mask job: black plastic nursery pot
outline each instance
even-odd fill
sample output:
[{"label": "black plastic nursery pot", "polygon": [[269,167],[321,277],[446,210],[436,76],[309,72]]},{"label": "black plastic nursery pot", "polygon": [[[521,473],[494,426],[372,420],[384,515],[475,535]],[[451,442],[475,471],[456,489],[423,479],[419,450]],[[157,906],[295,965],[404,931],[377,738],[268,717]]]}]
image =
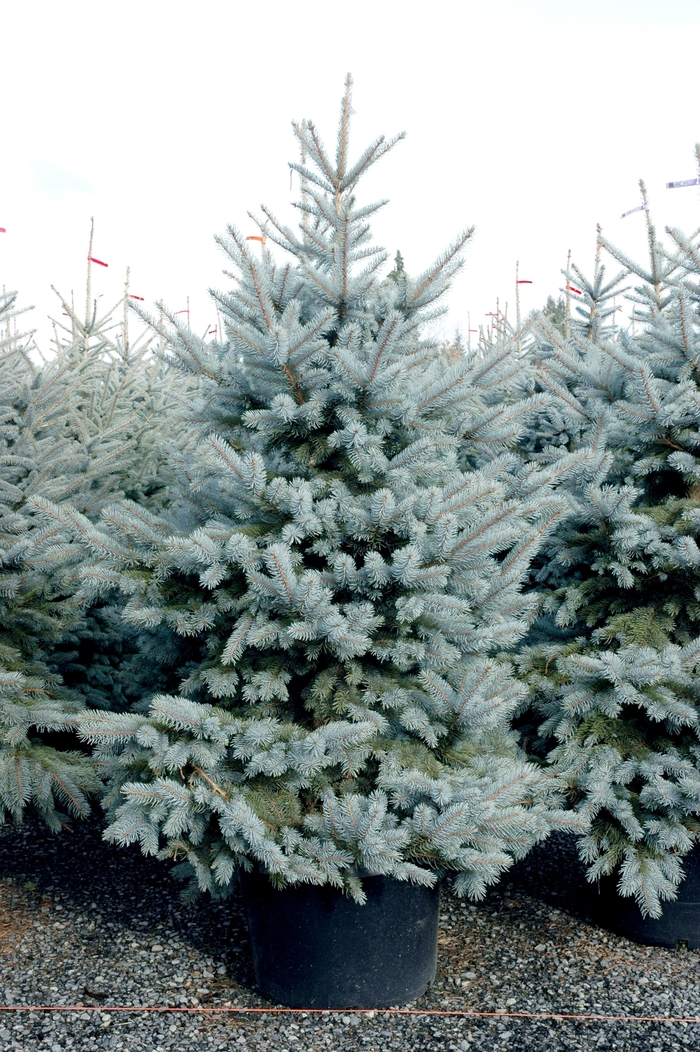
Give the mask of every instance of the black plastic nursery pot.
[{"label": "black plastic nursery pot", "polygon": [[361,906],[333,887],[304,885],[275,890],[264,873],[241,873],[241,888],[249,930],[256,983],[260,994],[276,1003],[295,1008],[384,1008],[406,1003],[420,996],[434,979],[436,970],[439,905],[439,887],[428,888],[382,876],[362,878],[368,902]]},{"label": "black plastic nursery pot", "polygon": [[679,948],[700,949],[700,849],[696,848],[682,860],[686,876],[679,888],[677,900],[662,902],[663,913],[659,919],[643,917],[634,899],[621,897],[616,890],[616,878],[607,878],[600,882],[600,891],[598,915],[599,922],[608,929],[638,943]]}]

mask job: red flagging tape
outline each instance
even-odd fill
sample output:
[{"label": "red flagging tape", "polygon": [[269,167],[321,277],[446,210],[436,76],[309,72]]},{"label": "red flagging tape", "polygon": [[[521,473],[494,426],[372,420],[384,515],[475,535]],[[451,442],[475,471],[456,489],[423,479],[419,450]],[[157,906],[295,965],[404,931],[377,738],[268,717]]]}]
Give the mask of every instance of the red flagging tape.
[{"label": "red flagging tape", "polygon": [[291,1014],[358,1014],[389,1015],[482,1018],[502,1018],[544,1020],[570,1020],[608,1022],[643,1022],[700,1024],[700,1017],[691,1017],[615,1015],[556,1012],[549,1013],[517,1011],[494,1011],[447,1009],[341,1009],[268,1007],[204,1006],[181,1007],[171,1006],[87,1006],[81,1005],[55,1006],[0,1005],[0,1012],[83,1012],[112,1013],[121,1012],[234,1014],[239,1015]]}]

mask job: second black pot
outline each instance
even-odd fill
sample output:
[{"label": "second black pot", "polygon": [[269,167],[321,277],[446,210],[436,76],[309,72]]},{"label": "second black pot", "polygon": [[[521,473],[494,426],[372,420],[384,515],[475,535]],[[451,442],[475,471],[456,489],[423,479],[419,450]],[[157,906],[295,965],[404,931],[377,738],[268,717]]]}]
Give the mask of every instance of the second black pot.
[{"label": "second black pot", "polygon": [[606,878],[600,882],[600,894],[598,904],[597,919],[604,927],[633,941],[648,945],[700,949],[700,848],[696,848],[683,859],[683,865],[686,875],[678,890],[678,896],[675,900],[662,903],[663,914],[660,918],[643,917],[634,899],[619,896],[616,878]]},{"label": "second black pot", "polygon": [[261,994],[276,1003],[299,1008],[382,1008],[403,1004],[423,994],[436,972],[439,905],[439,887],[428,888],[382,876],[365,877],[362,882],[368,901],[361,906],[333,887],[304,885],[276,890],[263,873],[240,873],[243,901],[248,923],[256,982]]}]

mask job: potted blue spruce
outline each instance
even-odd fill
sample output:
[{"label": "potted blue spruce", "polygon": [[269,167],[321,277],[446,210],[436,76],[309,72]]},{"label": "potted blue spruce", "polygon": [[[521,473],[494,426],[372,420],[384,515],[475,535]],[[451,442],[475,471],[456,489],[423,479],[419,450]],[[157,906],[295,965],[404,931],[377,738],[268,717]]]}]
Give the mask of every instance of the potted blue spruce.
[{"label": "potted blue spruce", "polygon": [[[699,268],[696,239],[670,230],[670,247],[663,247],[655,233],[642,184],[650,253],[647,265],[635,264],[599,235],[598,240],[624,267],[623,274],[608,283],[599,253],[592,282],[577,271],[578,307],[569,341],[551,327],[542,332],[538,351],[540,384],[554,399],[530,435],[531,456],[545,464],[553,448],[574,450],[594,446],[606,452],[608,467],[599,481],[570,488],[570,510],[539,554],[533,582],[544,598],[542,614],[519,660],[521,674],[530,681],[533,705],[540,722],[540,746],[572,807],[591,822],[578,844],[591,881],[599,883],[602,922],[636,940],[654,944],[700,946],[700,604],[700,387]],[[616,324],[615,295],[622,279],[631,286],[634,326]]]},{"label": "potted blue spruce", "polygon": [[[437,342],[420,334],[457,269],[468,230],[430,268],[413,280],[399,264],[385,280],[379,276],[387,255],[371,245],[368,219],[381,205],[356,202],[359,179],[398,141],[376,140],[353,162],[348,154],[352,83],[348,77],[334,156],[327,153],[312,122],[294,126],[303,159],[292,167],[300,179],[300,232],[294,233],[266,210],[254,237],[231,229],[218,240],[236,273],[233,291],[214,294],[226,324],[225,343],[204,342],[163,307],[160,331],[174,363],[202,382],[189,424],[201,437],[167,513],[157,515],[130,501],[111,506],[97,526],[44,504],[44,511],[82,536],[93,557],[83,571],[85,597],[121,588],[127,620],[151,633],[149,661],[161,656],[174,671],[172,691],[152,697],[147,710],[133,714],[87,713],[81,726],[107,776],[108,839],[175,862],[196,889],[223,896],[240,873],[259,989],[276,1002],[313,1007],[388,1006],[420,996],[435,973],[440,879],[449,878],[457,894],[479,898],[506,868],[566,817],[547,796],[548,784],[520,752],[508,719],[524,693],[501,654],[523,635],[533,606],[520,591],[530,559],[563,510],[547,471],[516,478],[508,451],[538,401],[519,389],[513,345],[471,362],[440,358]],[[507,404],[495,404],[490,393],[497,379],[513,393]]]}]

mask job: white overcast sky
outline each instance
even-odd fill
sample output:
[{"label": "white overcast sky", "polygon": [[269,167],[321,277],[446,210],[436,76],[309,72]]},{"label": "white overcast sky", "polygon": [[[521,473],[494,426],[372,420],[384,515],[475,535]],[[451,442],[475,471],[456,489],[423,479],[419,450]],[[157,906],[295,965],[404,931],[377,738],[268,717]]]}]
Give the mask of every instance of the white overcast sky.
[{"label": "white overcast sky", "polygon": [[699,189],[666,190],[665,182],[696,176],[694,145],[700,138],[697,78],[700,19],[699,0],[434,0],[424,4],[378,0],[330,3],[325,0],[120,0],[6,1],[2,10],[0,225],[0,284],[19,290],[21,304],[34,304],[33,320],[41,345],[48,346],[48,313],[61,314],[50,284],[83,303],[89,217],[95,215],[94,254],[110,268],[94,267],[94,293],[116,302],[130,264],[133,293],[183,309],[190,295],[193,327],[202,333],[215,318],[206,289],[228,285],[213,235],[232,223],[254,234],[247,212],[264,203],[291,220],[288,160],[298,159],[290,121],[312,117],[332,145],[346,71],[355,79],[353,141],[356,153],[377,135],[407,131],[407,139],[360,184],[360,199],[391,198],[375,221],[375,239],[393,254],[399,247],[411,272],[424,268],[467,224],[477,226],[464,270],[451,290],[445,331],[483,324],[497,297],[513,306],[514,266],[520,260],[524,309],[542,304],[549,293],[557,294],[568,247],[585,270],[592,266],[597,221],[609,238],[639,257],[645,252],[642,213],[620,220],[620,214],[639,203],[638,179],[646,179],[657,225],[700,226]]}]

